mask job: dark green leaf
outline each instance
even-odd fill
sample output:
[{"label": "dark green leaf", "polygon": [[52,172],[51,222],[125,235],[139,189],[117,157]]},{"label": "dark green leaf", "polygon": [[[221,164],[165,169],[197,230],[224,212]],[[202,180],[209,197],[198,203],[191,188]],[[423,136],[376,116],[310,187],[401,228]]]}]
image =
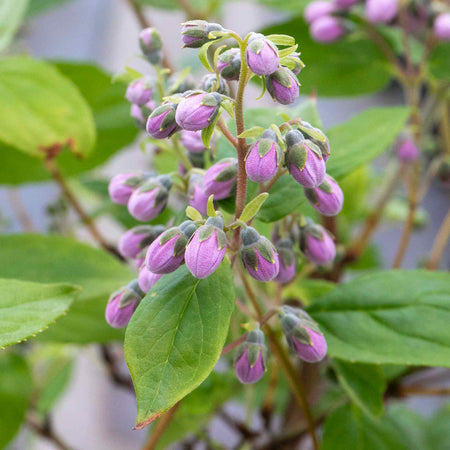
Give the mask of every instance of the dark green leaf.
[{"label": "dark green leaf", "polygon": [[435,48],[431,54],[428,62],[430,71],[432,75],[440,80],[450,82],[450,45],[447,43],[441,43]]}]

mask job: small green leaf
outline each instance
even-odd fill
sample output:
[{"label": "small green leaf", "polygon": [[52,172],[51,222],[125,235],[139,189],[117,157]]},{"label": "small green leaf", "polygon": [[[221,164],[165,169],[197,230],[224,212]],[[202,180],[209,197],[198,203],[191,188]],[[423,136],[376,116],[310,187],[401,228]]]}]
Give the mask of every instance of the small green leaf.
[{"label": "small green leaf", "polygon": [[438,79],[443,81],[450,82],[450,45],[447,43],[441,43],[435,47],[431,54],[428,62],[429,70],[432,75]]},{"label": "small green leaf", "polygon": [[186,211],[186,216],[190,219],[194,221],[200,220],[202,219],[202,215],[196,209],[191,206],[187,206]]},{"label": "small green leaf", "polygon": [[214,196],[213,194],[209,196],[207,203],[207,215],[210,217],[215,217],[216,215],[216,213],[214,205]]},{"label": "small green leaf", "polygon": [[239,138],[257,138],[261,136],[261,134],[266,130],[262,127],[257,126],[253,127],[252,127],[246,130],[237,137]]},{"label": "small green leaf", "polygon": [[143,77],[143,74],[136,70],[130,67],[126,66],[125,68],[125,72],[118,73],[113,76],[111,82],[113,83],[120,82],[129,84],[130,83],[135,80]]},{"label": "small green leaf", "polygon": [[219,112],[214,119],[207,127],[202,130],[201,134],[201,138],[203,143],[206,148],[210,148],[210,141],[214,131],[216,124],[220,117],[220,112]]},{"label": "small green leaf", "polygon": [[263,204],[269,196],[269,193],[265,192],[260,194],[247,204],[244,209],[239,219],[243,222],[247,222],[253,219],[258,213]]},{"label": "small green leaf", "polygon": [[286,57],[290,55],[297,50],[298,46],[297,44],[295,45],[294,45],[279,51],[279,55],[280,59]]},{"label": "small green leaf", "polygon": [[291,36],[283,34],[273,34],[266,36],[267,37],[265,38],[271,41],[276,45],[290,46],[294,46],[295,44],[295,40],[296,39]]}]

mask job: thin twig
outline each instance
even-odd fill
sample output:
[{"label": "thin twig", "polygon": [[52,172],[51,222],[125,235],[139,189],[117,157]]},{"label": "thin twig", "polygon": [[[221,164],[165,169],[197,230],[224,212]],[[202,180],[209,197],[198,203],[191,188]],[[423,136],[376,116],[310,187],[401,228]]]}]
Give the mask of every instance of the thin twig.
[{"label": "thin twig", "polygon": [[120,372],[117,366],[117,362],[114,356],[107,345],[100,345],[101,355],[110,378],[116,385],[126,389],[134,393],[134,389],[133,384],[131,378],[127,376],[123,376]]},{"label": "thin twig", "polygon": [[430,255],[428,262],[426,265],[426,269],[431,270],[435,270],[438,268],[440,260],[445,249],[450,235],[450,208],[448,212],[444,219],[440,228],[435,238]]},{"label": "thin twig", "polygon": [[34,233],[35,229],[33,222],[26,209],[21,198],[18,189],[12,188],[7,190],[8,199],[15,214],[22,227],[24,232],[29,233]]},{"label": "thin twig", "polygon": [[178,402],[163,415],[158,421],[155,427],[152,431],[148,440],[143,446],[142,450],[151,450],[155,449],[158,443],[162,436],[169,426],[175,415],[180,405],[180,402]]},{"label": "thin twig", "polygon": [[421,386],[398,386],[398,392],[400,396],[418,395],[423,396],[450,396],[450,388],[447,387],[443,388],[437,388]]},{"label": "thin twig", "polygon": [[217,122],[217,126],[227,140],[238,150],[239,150],[239,146],[238,141],[231,133],[226,126],[226,125],[221,117]]},{"label": "thin twig", "polygon": [[42,423],[34,417],[29,414],[26,419],[26,425],[32,430],[40,436],[45,439],[53,443],[55,447],[61,450],[69,450],[70,447],[57,435],[52,428],[50,420],[46,420]]}]

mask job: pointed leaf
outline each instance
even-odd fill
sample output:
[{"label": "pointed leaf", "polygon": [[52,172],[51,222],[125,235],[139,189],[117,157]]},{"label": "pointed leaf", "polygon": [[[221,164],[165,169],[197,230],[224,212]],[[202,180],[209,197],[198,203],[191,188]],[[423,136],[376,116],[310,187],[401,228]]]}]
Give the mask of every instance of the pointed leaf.
[{"label": "pointed leaf", "polygon": [[250,202],[246,205],[239,219],[244,222],[247,222],[253,219],[258,213],[261,207],[266,200],[270,195],[266,192],[260,194],[256,197]]}]

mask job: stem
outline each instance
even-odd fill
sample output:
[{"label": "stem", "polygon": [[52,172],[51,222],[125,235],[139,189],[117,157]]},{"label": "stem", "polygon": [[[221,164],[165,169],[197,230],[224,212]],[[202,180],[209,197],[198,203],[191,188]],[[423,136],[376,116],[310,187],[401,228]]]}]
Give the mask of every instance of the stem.
[{"label": "stem", "polygon": [[447,242],[450,236],[450,209],[443,221],[441,226],[437,234],[434,242],[432,248],[428,262],[426,265],[426,269],[431,270],[435,270],[438,268],[439,262],[446,247]]},{"label": "stem", "polygon": [[239,145],[238,141],[231,133],[226,126],[222,118],[220,118],[217,123],[217,126],[227,140],[235,147],[238,152],[239,150]]},{"label": "stem", "polygon": [[450,388],[437,388],[417,386],[400,386],[398,389],[400,396],[414,395],[433,396],[450,396]]},{"label": "stem", "polygon": [[32,430],[43,438],[46,439],[54,444],[54,446],[60,450],[69,450],[69,446],[53,431],[51,424],[48,418],[42,424],[35,418],[29,415],[26,419],[26,425]]},{"label": "stem", "polygon": [[31,218],[28,213],[23,203],[18,190],[14,188],[7,190],[8,198],[12,208],[16,216],[22,227],[24,232],[29,233],[33,233],[35,230],[34,225]]},{"label": "stem", "polygon": [[106,368],[112,381],[117,385],[130,391],[134,393],[134,389],[133,384],[131,378],[122,375],[119,371],[114,356],[107,345],[101,345],[100,348],[103,360]]},{"label": "stem", "polygon": [[164,433],[167,429],[174,417],[180,405],[180,401],[171,408],[158,420],[157,424],[154,429],[151,433],[147,442],[143,446],[142,450],[151,450],[155,449],[159,441]]},{"label": "stem", "polygon": [[189,171],[193,168],[192,164],[179,144],[178,136],[176,134],[172,136],[171,140],[173,144],[173,148],[175,152],[180,159],[186,170]]}]

